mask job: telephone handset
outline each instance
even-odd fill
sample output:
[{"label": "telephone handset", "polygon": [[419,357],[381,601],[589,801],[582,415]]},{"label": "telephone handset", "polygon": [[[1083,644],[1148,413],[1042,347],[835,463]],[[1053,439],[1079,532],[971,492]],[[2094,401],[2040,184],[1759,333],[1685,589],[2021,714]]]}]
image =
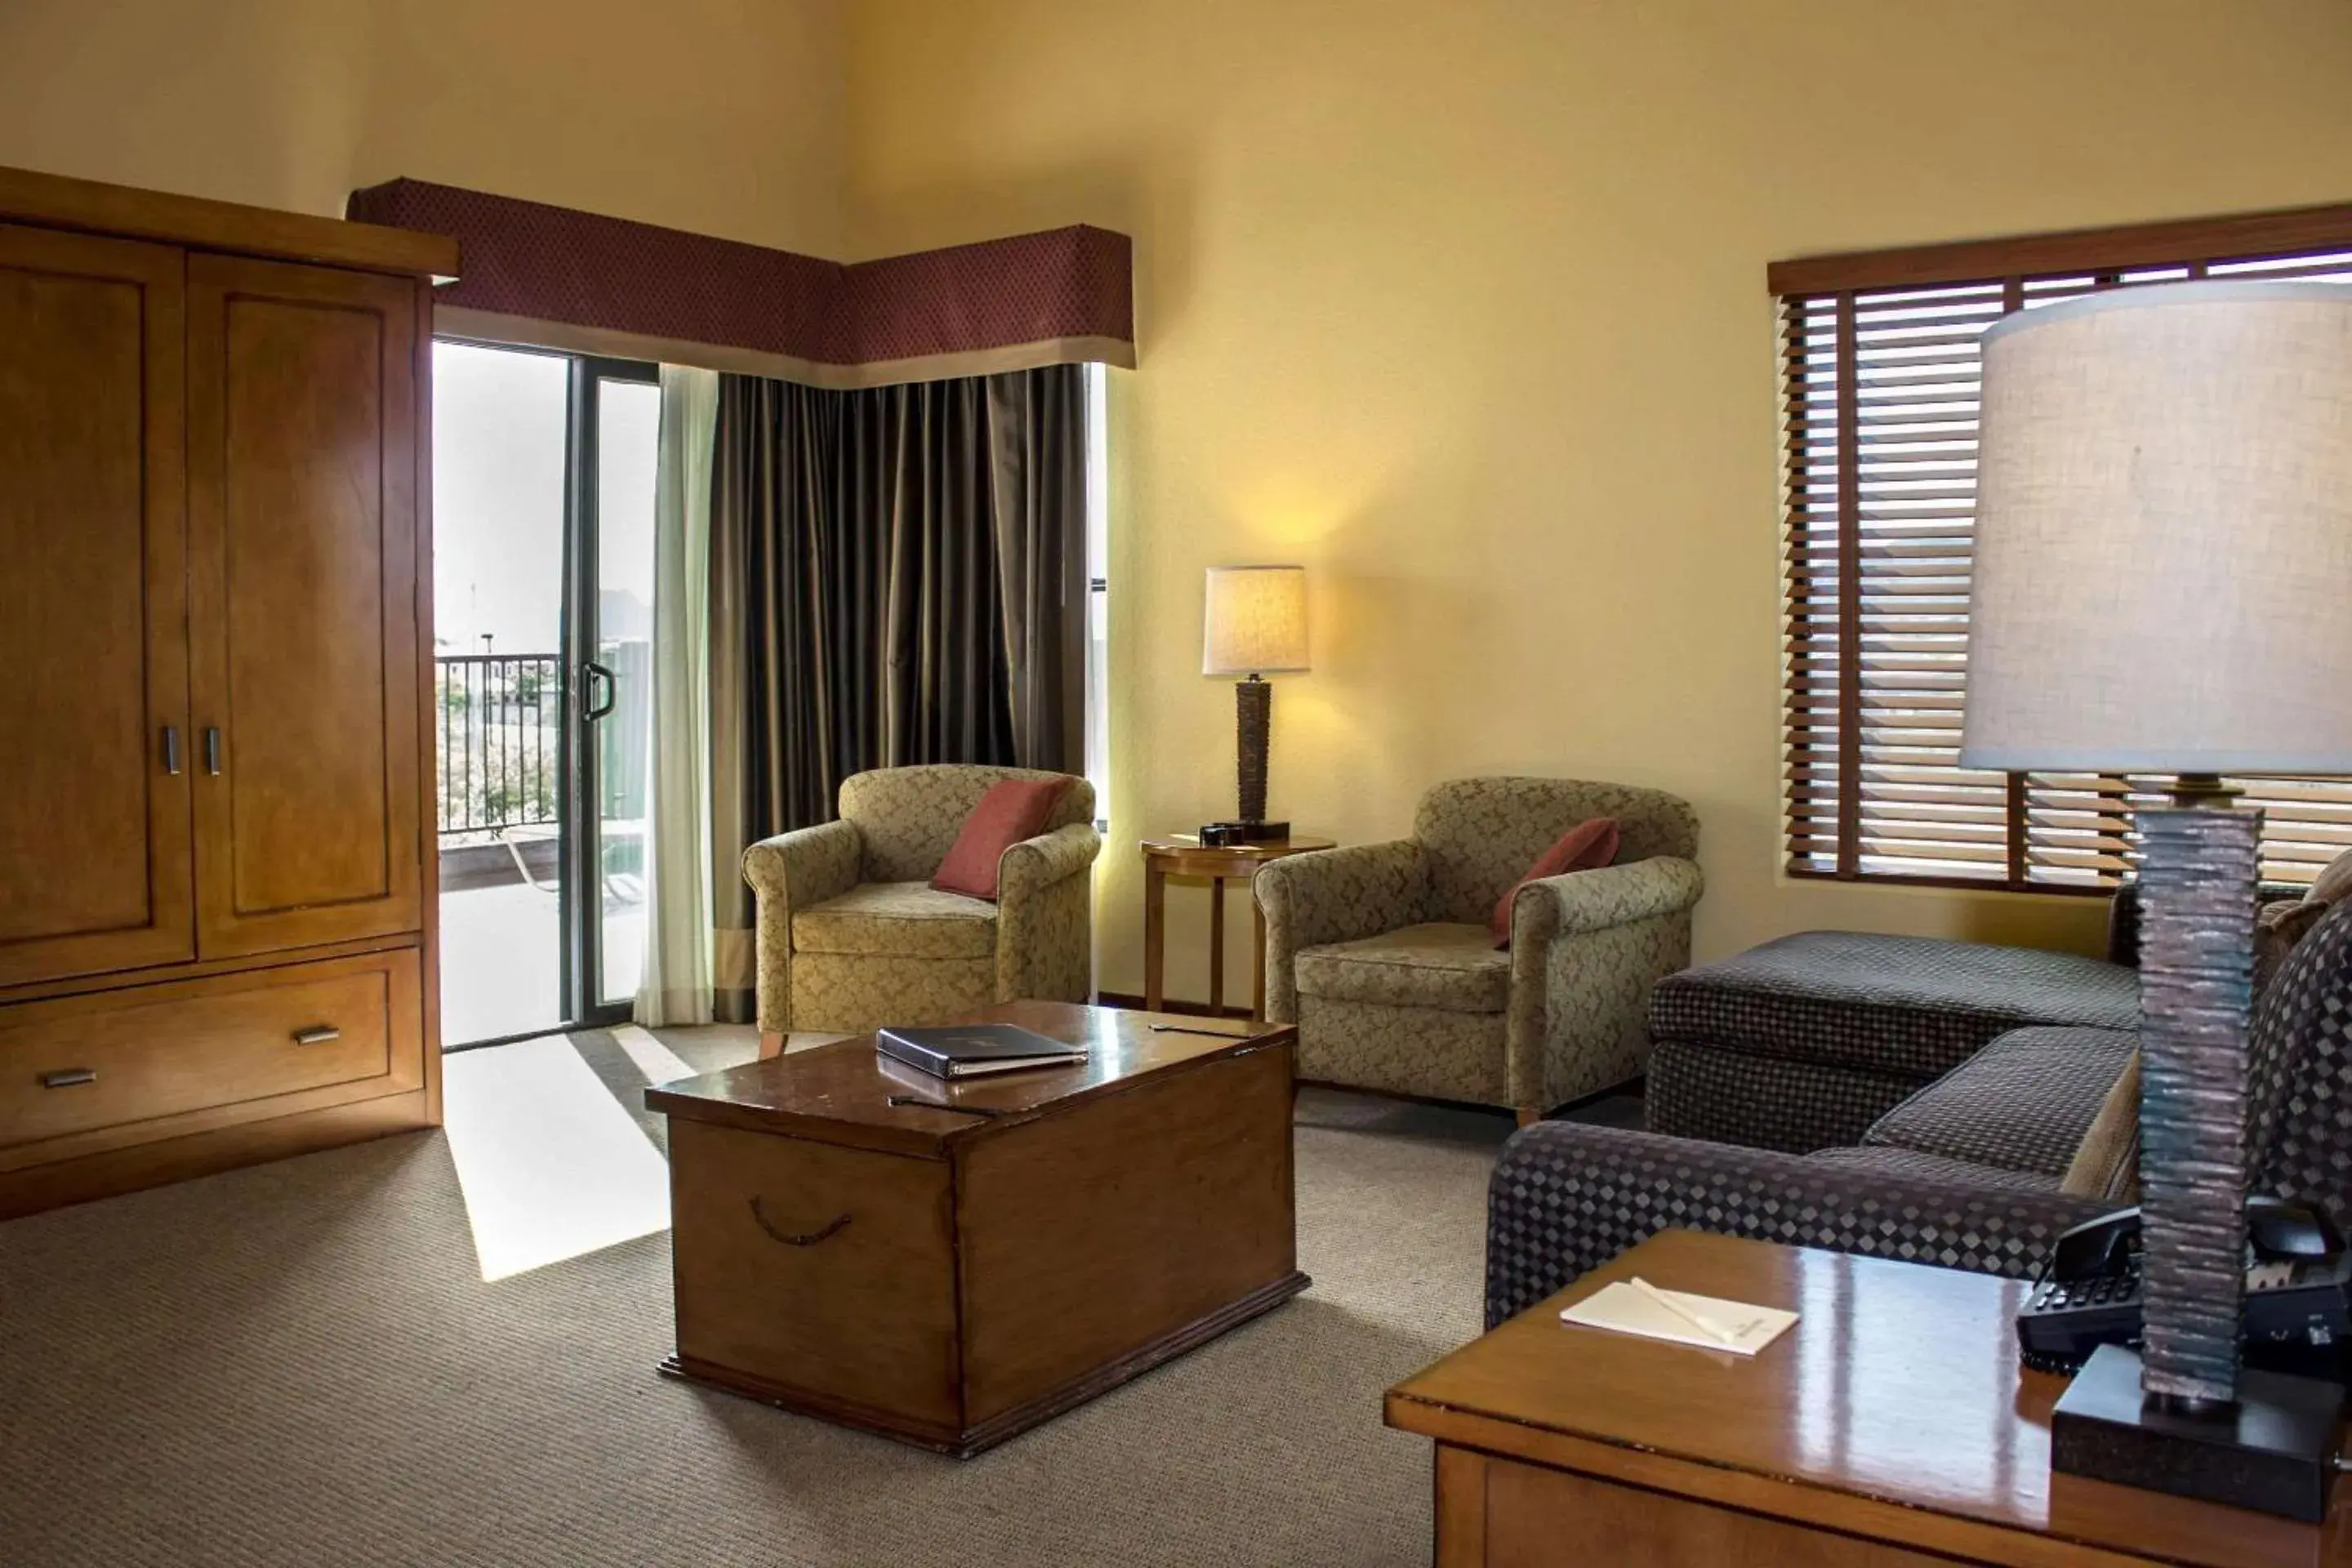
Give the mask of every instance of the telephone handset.
[{"label": "telephone handset", "polygon": [[[2277,1197],[2256,1195],[2247,1199],[2245,1291],[2242,1331],[2249,1364],[2313,1375],[2338,1377],[2343,1348],[2352,1330],[2352,1256],[2326,1214]],[[2073,1371],[2101,1343],[2138,1344],[2141,1333],[2140,1214],[2132,1207],[2079,1225],[2060,1236],[2016,1322],[2026,1363],[2046,1370]]]}]

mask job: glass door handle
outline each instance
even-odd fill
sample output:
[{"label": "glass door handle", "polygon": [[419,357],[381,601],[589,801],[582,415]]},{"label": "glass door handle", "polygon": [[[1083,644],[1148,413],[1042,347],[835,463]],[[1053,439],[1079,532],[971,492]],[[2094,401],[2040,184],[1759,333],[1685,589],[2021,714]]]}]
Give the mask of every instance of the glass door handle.
[{"label": "glass door handle", "polygon": [[[584,721],[594,721],[609,716],[617,702],[617,679],[614,672],[605,665],[591,660],[583,662],[583,717]],[[602,686],[602,700],[598,700],[599,681]]]}]

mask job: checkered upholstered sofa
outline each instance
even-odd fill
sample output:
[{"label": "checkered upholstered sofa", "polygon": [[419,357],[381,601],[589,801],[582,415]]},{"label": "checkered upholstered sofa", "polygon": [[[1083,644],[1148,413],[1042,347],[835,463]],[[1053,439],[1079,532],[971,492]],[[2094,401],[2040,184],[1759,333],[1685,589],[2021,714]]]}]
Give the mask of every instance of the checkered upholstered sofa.
[{"label": "checkered upholstered sofa", "polygon": [[[1696,813],[1682,799],[1654,790],[1574,780],[1490,776],[1438,784],[1418,804],[1412,838],[1292,857],[1268,864],[1255,876],[1253,891],[1265,916],[1268,1016],[1299,1026],[1298,1073],[1307,1080],[1517,1109],[1526,1121],[1548,1109],[1641,1075],[1647,1050],[1644,1013],[1654,984],[1688,963],[1692,910],[1701,893]],[[1581,821],[1614,817],[1622,833],[1614,864],[1531,882],[1515,895],[1507,951],[1497,951],[1487,924],[1496,905],[1553,842]]]},{"label": "checkered upholstered sofa", "polygon": [[743,854],[743,873],[756,895],[758,1026],[770,1037],[793,1030],[856,1032],[885,1025],[929,1023],[1013,998],[1085,1001],[1091,988],[1091,867],[1099,850],[1091,784],[1072,777],[1039,836],[1010,847],[1000,858],[997,903],[932,889],[929,884],[982,794],[1003,779],[1061,776],[1006,767],[932,764],[864,772],[842,782],[837,820],[751,844]]},{"label": "checkered upholstered sofa", "polygon": [[1810,931],[1662,980],[1654,994],[1648,1023],[1654,1042],[1645,1096],[1645,1123],[1664,1134],[1799,1152],[1856,1143],[1873,1122],[2011,1030],[2036,1025],[2095,1034],[2137,1027],[2138,975],[2127,963],[2062,952],[1870,933]]},{"label": "checkered upholstered sofa", "polygon": [[[1486,1316],[1491,1327],[1659,1230],[1678,1226],[2010,1275],[2030,1274],[2054,1235],[2109,1205],[2058,1191],[2067,1161],[2134,1044],[2129,1032],[2074,1026],[2015,1029],[1860,1130],[1848,1144],[1805,1154],[1558,1121],[1522,1130],[1507,1147],[1490,1182]],[[2250,1046],[2250,1175],[2256,1190],[2283,1194],[2352,1219],[2352,900],[2331,910],[2287,957],[2258,1001]]]}]

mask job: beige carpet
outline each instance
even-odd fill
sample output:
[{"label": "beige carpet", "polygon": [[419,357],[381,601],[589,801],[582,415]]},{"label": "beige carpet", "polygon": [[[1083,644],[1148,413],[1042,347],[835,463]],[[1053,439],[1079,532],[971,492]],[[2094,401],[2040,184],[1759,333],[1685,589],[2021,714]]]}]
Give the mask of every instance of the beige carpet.
[{"label": "beige carpet", "polygon": [[[1300,1247],[1315,1289],[1273,1314],[997,1450],[963,1464],[656,1377],[670,1333],[666,1233],[485,1285],[443,1134],[402,1137],[0,1225],[0,1561],[11,1564],[1420,1564],[1428,1561],[1428,1445],[1381,1426],[1381,1390],[1477,1331],[1485,1179],[1508,1120],[1312,1091],[1301,1100],[1297,1142]],[[604,1061],[598,1071],[625,1102],[632,1086]]]}]

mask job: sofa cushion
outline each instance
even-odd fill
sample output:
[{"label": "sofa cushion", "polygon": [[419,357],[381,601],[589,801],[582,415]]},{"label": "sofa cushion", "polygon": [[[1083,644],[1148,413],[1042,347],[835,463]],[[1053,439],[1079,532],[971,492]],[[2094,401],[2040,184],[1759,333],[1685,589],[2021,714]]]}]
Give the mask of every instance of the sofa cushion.
[{"label": "sofa cushion", "polygon": [[992,901],[998,898],[999,860],[1013,845],[1037,837],[1073,780],[1052,775],[1037,778],[1008,778],[992,785],[973,807],[929,883],[934,889]]},{"label": "sofa cushion", "polygon": [[793,914],[792,946],[801,952],[945,959],[985,958],[994,953],[998,910],[994,904],[932,889],[921,881],[864,883],[846,893]]},{"label": "sofa cushion", "polygon": [[1826,1170],[1837,1170],[1854,1176],[1907,1182],[1922,1182],[1958,1187],[2002,1188],[2057,1194],[2058,1180],[2044,1174],[1977,1163],[1931,1152],[1883,1146],[1849,1146],[1819,1151],[1804,1157],[1806,1163]]},{"label": "sofa cushion", "polygon": [[1903,1102],[1871,1127],[1863,1139],[1864,1145],[1900,1148],[2062,1180],[2117,1079],[2128,1067],[2138,1044],[2134,1033],[2080,1027],[2026,1027],[2003,1034],[1966,1062]]},{"label": "sofa cushion", "polygon": [[1664,978],[1653,992],[1649,1023],[1654,1038],[1689,1041],[1753,1054],[1929,1079],[1951,1069],[1997,1037],[2021,1026],[2053,1025],[2128,1030],[2137,1026],[2137,973],[2124,966],[2080,955],[1949,941],[1866,933],[1816,931],[1780,938],[1733,957]]},{"label": "sofa cushion", "polygon": [[1480,1014],[1502,1013],[1507,1006],[1511,961],[1509,953],[1495,950],[1490,934],[1482,924],[1432,923],[1410,926],[1362,940],[1302,949],[1296,956],[1297,984],[1302,994],[1338,1000]]},{"label": "sofa cushion", "polygon": [[2142,1091],[2140,1058],[2136,1051],[2106,1096],[2062,1178],[2062,1190],[2073,1195],[2104,1198],[2120,1203],[2137,1203],[2139,1193],[2139,1113]]}]

